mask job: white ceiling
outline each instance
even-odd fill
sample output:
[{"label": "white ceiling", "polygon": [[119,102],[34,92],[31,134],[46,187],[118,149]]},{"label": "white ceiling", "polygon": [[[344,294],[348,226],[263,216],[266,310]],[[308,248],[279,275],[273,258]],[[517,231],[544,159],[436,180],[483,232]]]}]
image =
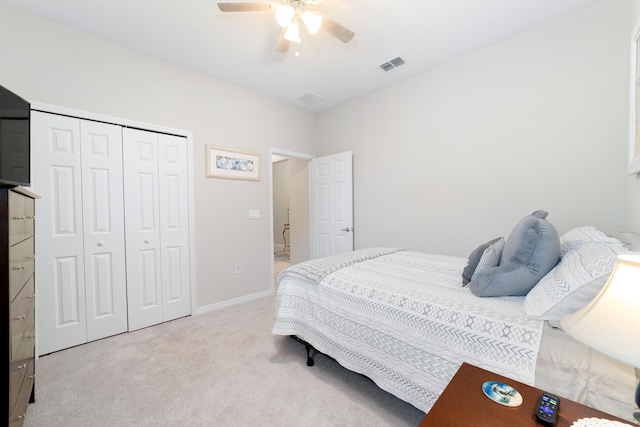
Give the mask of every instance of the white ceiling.
[{"label": "white ceiling", "polygon": [[[271,12],[221,13],[215,0],[1,0],[8,3],[105,39],[215,78],[313,112],[319,112],[408,77],[459,56],[509,37],[591,3],[596,0],[326,0],[310,8],[320,12],[355,32],[354,39],[346,45],[324,32],[305,38],[284,54],[274,52],[280,29]],[[405,60],[405,64],[387,72],[378,66],[398,56]],[[311,93],[322,99],[311,104],[297,98]]]}]

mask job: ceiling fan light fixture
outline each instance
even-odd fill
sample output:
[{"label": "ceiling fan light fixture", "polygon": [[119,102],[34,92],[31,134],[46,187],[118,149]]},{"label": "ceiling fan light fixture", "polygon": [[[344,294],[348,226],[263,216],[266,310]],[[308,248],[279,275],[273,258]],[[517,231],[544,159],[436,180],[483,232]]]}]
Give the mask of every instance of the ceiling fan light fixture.
[{"label": "ceiling fan light fixture", "polygon": [[320,13],[307,11],[308,7],[314,6],[325,0],[279,0],[263,1],[256,2],[218,2],[217,5],[221,12],[270,12],[271,20],[275,14],[276,21],[281,27],[275,51],[279,53],[288,52],[290,43],[301,43],[301,29],[305,36],[315,34],[320,30],[324,31],[344,43],[348,43],[356,34],[352,31]]},{"label": "ceiling fan light fixture", "polygon": [[322,23],[322,17],[319,15],[309,11],[305,11],[302,16],[302,19],[308,29],[310,34],[314,34],[318,32]]},{"label": "ceiling fan light fixture", "polygon": [[294,20],[289,25],[283,36],[286,40],[288,40],[292,42],[299,43],[301,42],[299,35],[299,27],[298,22]]},{"label": "ceiling fan light fixture", "polygon": [[295,14],[295,11],[293,7],[289,5],[278,5],[275,11],[276,19],[279,25],[283,27],[288,27],[292,22],[292,20]]}]

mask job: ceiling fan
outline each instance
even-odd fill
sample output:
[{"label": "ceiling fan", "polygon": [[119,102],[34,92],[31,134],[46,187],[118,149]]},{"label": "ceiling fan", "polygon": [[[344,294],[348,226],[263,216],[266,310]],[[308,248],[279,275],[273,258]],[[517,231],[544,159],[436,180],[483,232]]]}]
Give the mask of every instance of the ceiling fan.
[{"label": "ceiling fan", "polygon": [[253,3],[241,2],[236,3],[222,2],[217,3],[219,8],[223,12],[274,12],[277,22],[283,27],[276,46],[276,52],[287,52],[291,42],[300,43],[300,34],[301,28],[305,28],[311,34],[315,34],[318,30],[323,30],[344,43],[348,43],[354,36],[354,32],[321,14],[315,11],[308,10],[308,6],[320,3],[324,0],[281,0],[283,3],[263,3],[257,2]]}]

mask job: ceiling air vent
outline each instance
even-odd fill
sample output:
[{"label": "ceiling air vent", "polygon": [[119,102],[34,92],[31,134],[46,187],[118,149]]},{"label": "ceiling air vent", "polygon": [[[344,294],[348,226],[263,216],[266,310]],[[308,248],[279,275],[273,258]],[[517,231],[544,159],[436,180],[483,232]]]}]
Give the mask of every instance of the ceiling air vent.
[{"label": "ceiling air vent", "polygon": [[308,92],[298,97],[297,100],[302,102],[308,105],[312,105],[324,99],[320,96],[316,94],[311,92]]},{"label": "ceiling air vent", "polygon": [[404,64],[405,62],[401,57],[397,57],[385,63],[380,65],[381,66],[379,67],[385,71],[389,71],[400,66]]}]

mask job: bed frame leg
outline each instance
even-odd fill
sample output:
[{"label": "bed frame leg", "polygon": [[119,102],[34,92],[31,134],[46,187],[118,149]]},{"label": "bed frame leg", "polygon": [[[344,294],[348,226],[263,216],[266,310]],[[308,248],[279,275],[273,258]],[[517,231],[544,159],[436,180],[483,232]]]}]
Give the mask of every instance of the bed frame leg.
[{"label": "bed frame leg", "polygon": [[296,336],[292,335],[291,338],[301,343],[305,346],[307,356],[307,360],[306,362],[307,366],[314,366],[314,361],[312,357],[311,356],[311,350],[315,350],[315,348],[311,345],[305,341]]},{"label": "bed frame leg", "polygon": [[305,345],[305,347],[307,355],[307,363],[306,361],[307,366],[314,366],[314,361],[310,354],[312,347],[308,345]]}]

